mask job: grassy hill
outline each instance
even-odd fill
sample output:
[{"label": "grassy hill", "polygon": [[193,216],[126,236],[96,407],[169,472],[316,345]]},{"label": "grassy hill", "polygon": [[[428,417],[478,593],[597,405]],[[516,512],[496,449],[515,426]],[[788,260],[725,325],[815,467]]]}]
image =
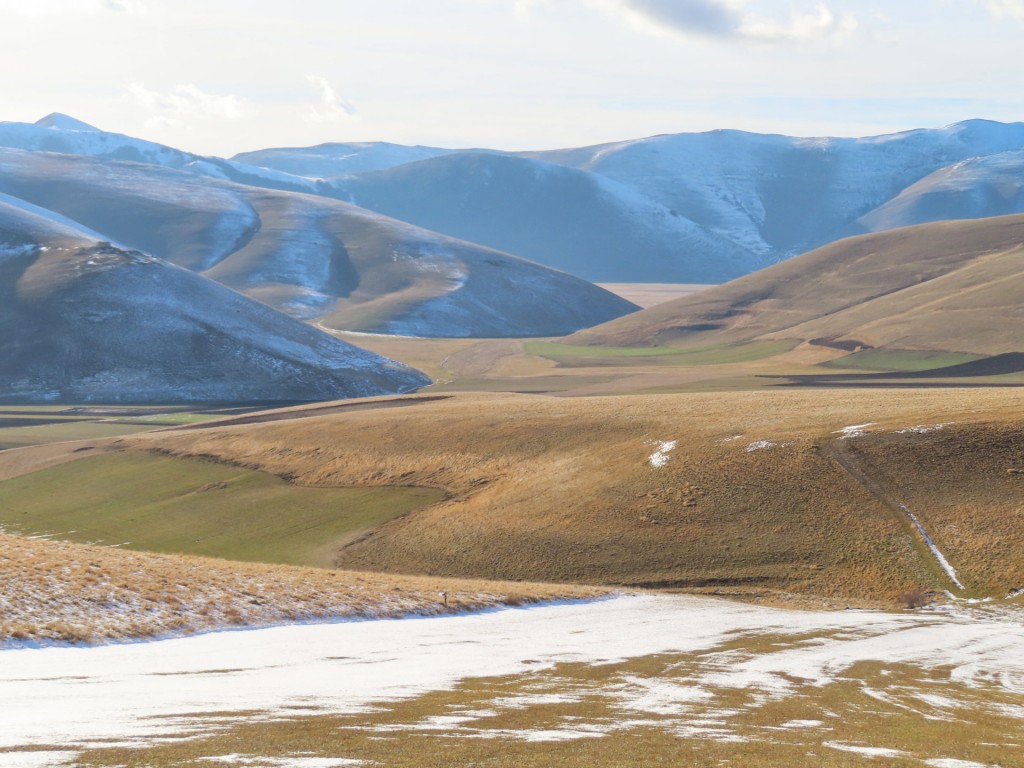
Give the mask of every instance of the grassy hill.
[{"label": "grassy hill", "polygon": [[584,345],[693,347],[740,342],[790,340],[852,352],[875,348],[904,351],[938,351],[988,355],[1019,351],[1024,322],[1020,300],[1024,287],[1024,217],[1014,216],[974,221],[936,223],[846,239],[756,273],[570,336],[567,343]]},{"label": "grassy hill", "polygon": [[[1024,584],[1019,493],[1024,459],[1017,439],[1024,396],[1016,390],[851,391],[838,398],[829,390],[777,390],[754,392],[565,399],[510,395],[467,395],[421,400],[401,409],[375,405],[273,421],[256,424],[199,425],[185,430],[124,438],[134,448],[213,458],[271,472],[309,486],[362,488],[410,485],[444,490],[447,499],[376,527],[370,534],[339,549],[335,561],[341,567],[418,574],[645,586],[768,595],[799,594],[849,601],[886,602],[917,586],[969,595],[1002,595]],[[910,506],[961,576],[965,590],[955,589],[898,503]],[[869,423],[866,434],[845,440],[844,427]]]}]

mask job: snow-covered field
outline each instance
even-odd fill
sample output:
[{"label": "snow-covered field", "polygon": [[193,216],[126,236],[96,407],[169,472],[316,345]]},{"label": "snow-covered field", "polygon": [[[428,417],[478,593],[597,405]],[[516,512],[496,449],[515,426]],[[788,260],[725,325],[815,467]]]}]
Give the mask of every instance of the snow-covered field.
[{"label": "snow-covered field", "polygon": [[22,649],[0,651],[0,750],[44,746],[72,751],[103,740],[139,744],[192,732],[201,714],[260,711],[263,716],[354,712],[380,701],[401,699],[450,687],[464,678],[524,674],[569,661],[602,664],[654,654],[704,651],[741,637],[772,636],[766,651],[746,655],[724,654],[727,663],[708,664],[698,678],[633,685],[633,700],[625,702],[635,715],[652,715],[712,696],[711,689],[755,690],[763,702],[787,697],[803,685],[825,686],[859,662],[874,660],[948,669],[950,681],[971,687],[994,687],[1007,694],[1024,694],[1024,624],[1011,613],[929,612],[911,614],[785,611],[696,597],[666,596],[625,596],[595,602],[557,604],[447,617],[320,624],[213,633],[194,637],[124,645]]}]

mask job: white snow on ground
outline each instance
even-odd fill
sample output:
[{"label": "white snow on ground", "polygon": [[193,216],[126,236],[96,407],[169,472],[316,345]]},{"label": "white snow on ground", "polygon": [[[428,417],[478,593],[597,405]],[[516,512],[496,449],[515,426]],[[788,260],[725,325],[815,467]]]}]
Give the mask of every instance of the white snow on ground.
[{"label": "white snow on ground", "polygon": [[669,454],[677,447],[678,441],[672,440],[670,441],[655,441],[655,444],[658,446],[656,451],[649,456],[648,460],[651,466],[657,468],[662,468],[669,462]]},{"label": "white snow on ground", "polygon": [[946,573],[959,589],[963,590],[964,586],[959,580],[957,572],[934,542],[921,523],[915,514],[910,511],[902,502],[898,505],[910,518],[921,535],[935,558]]},{"label": "white snow on ground", "polygon": [[692,680],[663,686],[637,685],[631,709],[662,711],[667,706],[701,698],[710,686],[757,690],[767,699],[790,695],[799,679],[821,686],[862,660],[950,667],[952,679],[963,684],[995,685],[1024,694],[1024,624],[1007,619],[975,621],[969,613],[894,614],[870,612],[796,612],[683,596],[629,596],[586,604],[562,604],[449,617],[307,625],[221,633],[147,643],[93,647],[56,647],[0,651],[0,748],[75,745],[106,738],[131,742],[175,736],[197,725],[191,714],[259,710],[269,714],[351,712],[383,700],[393,700],[450,687],[462,678],[519,674],[563,661],[599,663],[654,654],[711,649],[742,634],[838,633],[822,639],[747,658],[728,655]]},{"label": "white snow on ground", "polygon": [[786,447],[791,444],[782,442],[776,442],[769,440],[760,440],[749,443],[745,449],[747,453],[763,450],[769,450],[775,448]]},{"label": "white snow on ground", "polygon": [[895,431],[896,434],[926,434],[938,431],[943,429],[948,425],[940,423],[941,424],[929,425],[921,425],[900,429]]},{"label": "white snow on ground", "polygon": [[997,768],[997,766],[987,766],[983,764],[975,762],[956,759],[932,759],[925,761],[925,764],[931,768]]},{"label": "white snow on ground", "polygon": [[825,742],[824,746],[840,751],[859,754],[869,758],[878,757],[888,757],[892,758],[904,756],[906,753],[899,750],[884,748],[844,744],[836,742]]},{"label": "white snow on ground", "polygon": [[841,435],[840,439],[846,439],[863,436],[867,434],[866,429],[876,423],[872,422],[867,422],[869,423],[848,426],[833,432],[833,434],[839,434]]}]

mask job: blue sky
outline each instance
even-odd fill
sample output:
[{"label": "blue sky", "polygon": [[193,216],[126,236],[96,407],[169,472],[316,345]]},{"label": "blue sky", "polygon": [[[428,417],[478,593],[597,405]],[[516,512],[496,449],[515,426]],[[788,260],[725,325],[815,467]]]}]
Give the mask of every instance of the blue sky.
[{"label": "blue sky", "polygon": [[863,135],[942,125],[972,117],[1009,121],[1024,119],[1024,69],[1017,64],[1024,27],[1024,0],[460,0],[0,0],[0,120],[34,120],[50,111],[63,111],[97,125],[204,153],[227,155],[260,147],[363,140],[526,149],[581,145],[662,133],[730,128],[801,135]]}]

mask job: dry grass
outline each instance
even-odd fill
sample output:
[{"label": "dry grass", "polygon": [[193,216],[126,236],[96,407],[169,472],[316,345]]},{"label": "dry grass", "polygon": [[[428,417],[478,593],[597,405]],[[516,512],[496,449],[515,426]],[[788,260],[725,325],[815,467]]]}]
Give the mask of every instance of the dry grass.
[{"label": "dry grass", "polygon": [[241,626],[261,626],[290,622],[354,617],[391,617],[412,614],[436,614],[555,599],[595,597],[601,590],[567,586],[516,584],[394,576],[255,564],[191,557],[130,552],[117,549],[24,538],[0,533],[0,643],[55,642],[99,642],[184,634]]},{"label": "dry grass", "polygon": [[[916,425],[957,422],[987,434],[991,423],[1015,430],[1024,394],[1005,390],[883,391],[773,391],[563,400],[544,397],[467,395],[406,408],[352,411],[285,422],[132,437],[126,442],[141,450],[157,448],[183,455],[208,455],[322,486],[416,485],[444,489],[450,499],[387,524],[339,553],[339,566],[380,571],[538,581],[640,585],[771,596],[786,592],[891,606],[900,593],[918,586],[940,591],[947,585],[903,518],[869,492],[821,448],[836,437],[833,430],[870,421],[885,433]],[[1024,528],[1013,523],[1019,504],[1003,453],[979,451],[971,470],[980,484],[991,482],[989,522],[975,522],[999,548],[953,548],[950,555],[975,593],[1001,595],[1020,585]],[[678,441],[665,466],[657,469],[647,461],[659,441]],[[924,454],[937,433],[901,435],[899,444]],[[937,498],[951,487],[940,465],[925,482]],[[919,464],[891,459],[892,472],[914,474]],[[916,510],[929,524],[931,509],[925,503]]]},{"label": "dry grass", "polygon": [[1019,300],[1023,276],[1020,270],[1021,243],[1024,238],[1024,216],[1009,216],[979,220],[934,223],[843,240],[723,285],[573,334],[569,343],[598,344],[614,346],[670,344],[686,347],[757,340],[825,340],[851,351],[860,346],[989,354],[1018,351],[1022,327]]}]

